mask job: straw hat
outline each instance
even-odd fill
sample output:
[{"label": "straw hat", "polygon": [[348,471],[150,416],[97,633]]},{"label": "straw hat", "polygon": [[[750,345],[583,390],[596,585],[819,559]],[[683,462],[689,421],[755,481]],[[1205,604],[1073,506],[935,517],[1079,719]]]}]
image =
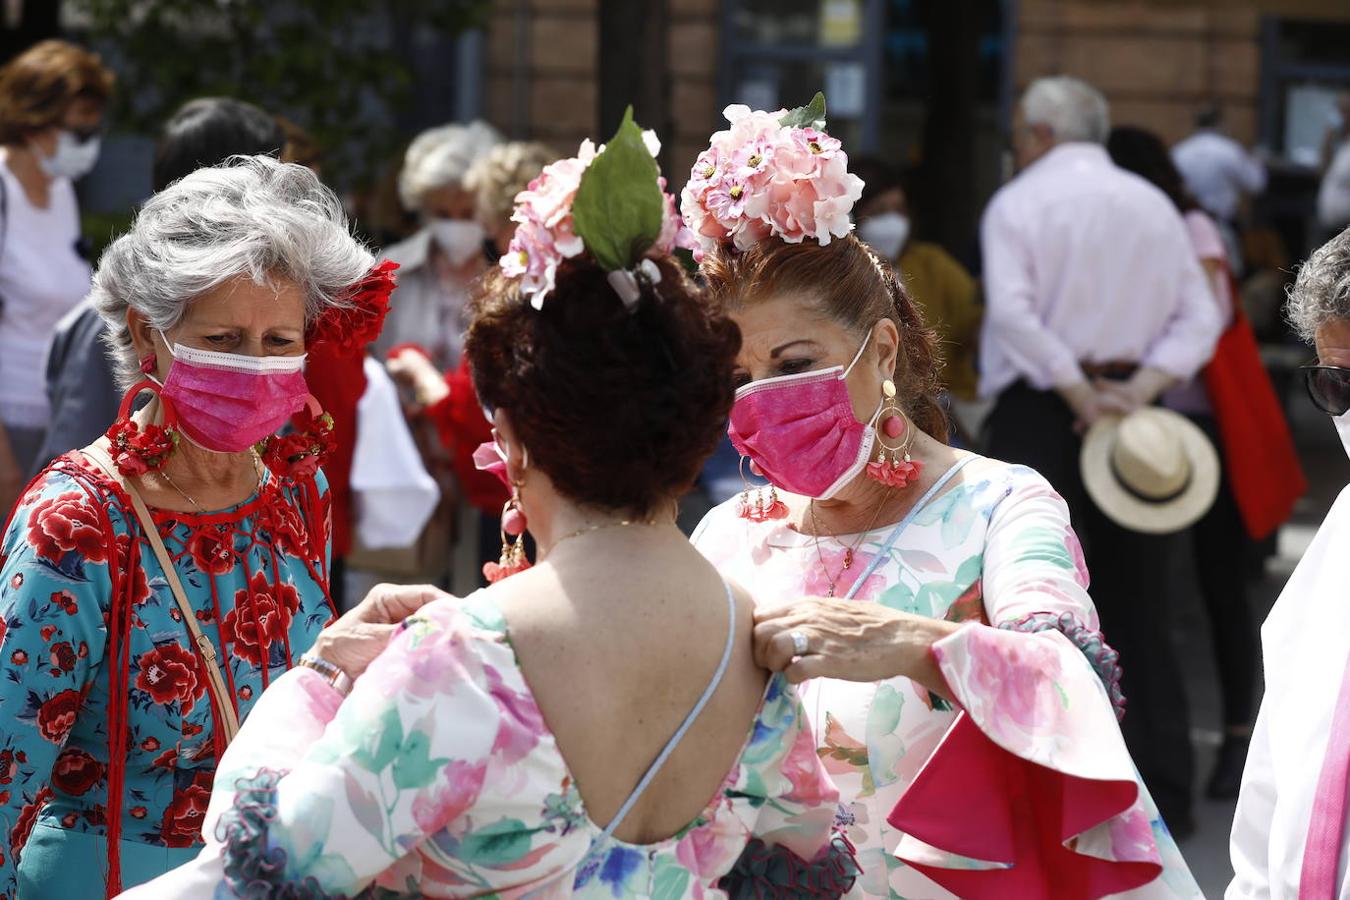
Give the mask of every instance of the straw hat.
[{"label": "straw hat", "polygon": [[1082,478],[1090,498],[1114,522],[1133,531],[1162,534],[1183,530],[1198,520],[1214,505],[1220,479],[1220,464],[1216,450],[1201,429],[1185,417],[1170,410],[1148,406],[1125,417],[1107,416],[1094,423],[1084,440],[1080,458]]}]

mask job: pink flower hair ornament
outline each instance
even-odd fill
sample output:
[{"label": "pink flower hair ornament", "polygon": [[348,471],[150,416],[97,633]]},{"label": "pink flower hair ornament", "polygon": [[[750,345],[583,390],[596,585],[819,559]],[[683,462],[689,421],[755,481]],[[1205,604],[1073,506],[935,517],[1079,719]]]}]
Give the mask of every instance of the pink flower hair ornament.
[{"label": "pink flower hair ornament", "polygon": [[516,198],[512,220],[518,224],[511,242],[500,263],[504,275],[519,280],[521,291],[538,310],[555,287],[557,271],[563,261],[588,253],[609,274],[609,281],[629,309],[640,298],[639,275],[654,284],[660,280],[659,270],[651,260],[667,256],[677,248],[695,250],[693,236],[685,227],[655,160],[661,145],[653,131],[643,131],[633,122],[631,106],[613,139],[597,148],[589,139],[582,143],[577,156],[551,163]]},{"label": "pink flower hair ornament", "polygon": [[825,133],[825,97],[818,92],[807,107],[775,112],[753,111],[743,105],[730,105],[723,112],[731,127],[713,134],[709,148],[698,157],[680,197],[685,223],[697,241],[696,260],[717,246],[730,245],[742,251],[771,236],[793,244],[812,237],[824,246],[834,238],[843,238],[854,228],[849,213],[863,190],[863,180],[847,171],[847,157],[838,140]]}]

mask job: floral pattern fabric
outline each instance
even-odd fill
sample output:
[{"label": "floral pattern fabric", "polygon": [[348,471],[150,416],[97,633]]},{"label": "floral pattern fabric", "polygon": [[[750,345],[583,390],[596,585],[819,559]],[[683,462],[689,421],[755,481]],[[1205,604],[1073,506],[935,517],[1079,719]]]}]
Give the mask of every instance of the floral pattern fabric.
[{"label": "floral pattern fabric", "polygon": [[[14,900],[23,847],[36,824],[101,836],[107,833],[110,693],[119,661],[110,657],[109,620],[121,596],[130,628],[121,659],[126,681],[126,750],[122,758],[121,839],[174,849],[197,845],[217,761],[211,697],[176,601],[123,491],[76,453],[57,461],[31,485],[15,509],[0,546],[0,898]],[[325,486],[321,477],[298,482],[268,476],[255,496],[233,509],[214,514],[152,513],[203,632],[212,641],[229,686],[231,702],[242,720],[262,693],[312,642],[333,615],[327,592]],[[89,875],[101,896],[103,873]]]},{"label": "floral pattern fabric", "polygon": [[668,840],[641,846],[605,837],[593,823],[515,658],[501,614],[487,593],[465,599],[436,601],[419,610],[344,699],[318,674],[301,668],[278,680],[259,703],[224,757],[204,829],[211,842],[196,860],[128,895],[132,898],[261,895],[285,883],[286,896],[567,897],[645,898],[726,897],[716,883],[732,870],[751,839],[786,848],[809,861],[838,848],[830,840],[839,796],[817,759],[798,697],[781,677],[772,678],[739,757],[718,793],[693,823]]},{"label": "floral pattern fabric", "polygon": [[[820,678],[803,686],[803,699],[821,758],[841,791],[845,819],[863,871],[853,894],[867,897],[1044,896],[1018,880],[1029,872],[1065,884],[1069,865],[1089,870],[1078,883],[1112,884],[1123,890],[1147,883],[1130,897],[1194,897],[1200,892],[1129,761],[1106,690],[1080,647],[1058,630],[1030,634],[1001,628],[1034,617],[1063,618],[1090,632],[1099,628],[1088,592],[1089,579],[1064,501],[1031,469],[976,461],[945,492],[920,511],[892,547],[885,546],[893,525],[862,535],[816,541],[779,520],[752,522],[737,516],[735,499],[712,511],[693,537],[697,546],[722,572],[769,605],[827,593],[832,576],[841,597],[866,575],[855,596],[913,614],[967,624],[933,648],[956,703],[934,694],[904,677],[864,685]],[[1073,821],[1037,817],[1037,810],[1020,804],[1017,791],[1076,791]],[[1017,838],[1062,827],[1069,829],[1026,844]],[[847,569],[845,545],[862,540]],[[987,782],[976,777],[980,771],[995,772]],[[1034,781],[1048,770],[1049,784]],[[1043,849],[1060,845],[1062,856]]]}]

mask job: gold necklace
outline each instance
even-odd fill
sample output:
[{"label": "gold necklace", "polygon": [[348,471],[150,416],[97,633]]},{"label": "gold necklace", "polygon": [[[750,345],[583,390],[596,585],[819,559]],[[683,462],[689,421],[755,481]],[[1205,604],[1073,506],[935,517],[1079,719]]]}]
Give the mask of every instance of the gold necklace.
[{"label": "gold necklace", "polygon": [[[196,510],[198,514],[205,515],[206,511],[196,499],[178,486],[165,469],[159,469],[156,474],[163,478],[165,482],[190,503]],[[257,451],[250,449],[251,457],[254,466],[254,471],[260,487],[262,480],[262,463]]]},{"label": "gold necklace", "polygon": [[542,555],[546,557],[560,544],[568,540],[601,530],[639,525],[646,526],[652,526],[662,524],[660,520],[651,519],[647,520],[625,520],[602,523],[581,528],[564,535],[553,542]]},{"label": "gold necklace", "polygon": [[832,576],[824,559],[820,541],[821,531],[817,518],[813,499],[807,504],[812,523],[814,543],[820,567],[829,585],[827,596],[832,598],[836,596],[836,587],[838,579],[851,568],[857,551],[875,525],[886,502],[889,498],[889,491],[887,491],[876,508],[866,529],[860,533],[856,541],[850,546],[834,537],[845,549],[843,566],[837,575]]}]

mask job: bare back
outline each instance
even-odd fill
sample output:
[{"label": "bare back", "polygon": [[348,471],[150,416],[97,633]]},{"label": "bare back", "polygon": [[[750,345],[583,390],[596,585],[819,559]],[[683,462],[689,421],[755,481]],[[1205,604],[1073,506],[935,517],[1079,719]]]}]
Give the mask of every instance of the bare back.
[{"label": "bare back", "polygon": [[[723,654],[728,626],[726,587],[714,568],[675,531],[632,528],[569,549],[576,550],[514,577],[490,589],[507,621],[511,641],[529,686],[578,788],[592,823],[606,827],[706,688]],[[653,843],[674,835],[697,818],[722,785],[748,739],[769,675],[753,663],[753,600],[735,587],[736,631],[728,671],[710,701],[631,812],[614,833],[619,840],[637,844]]]}]

